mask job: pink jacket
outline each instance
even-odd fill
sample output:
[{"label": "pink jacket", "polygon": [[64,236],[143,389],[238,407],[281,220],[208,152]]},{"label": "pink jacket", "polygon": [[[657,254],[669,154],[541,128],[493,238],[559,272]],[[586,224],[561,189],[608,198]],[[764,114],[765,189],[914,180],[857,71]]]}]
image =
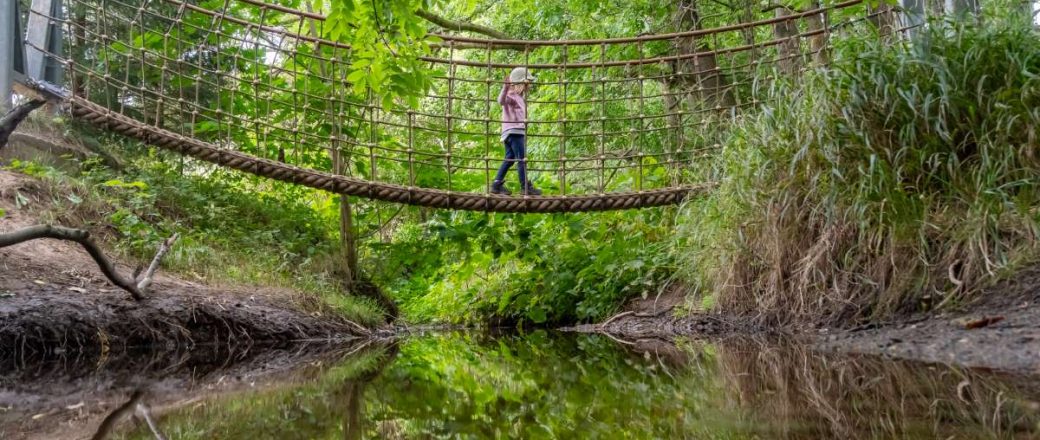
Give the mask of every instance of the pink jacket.
[{"label": "pink jacket", "polygon": [[503,105],[502,134],[509,130],[526,130],[526,102],[522,96],[510,90],[509,86],[505,84],[498,98],[498,103]]}]

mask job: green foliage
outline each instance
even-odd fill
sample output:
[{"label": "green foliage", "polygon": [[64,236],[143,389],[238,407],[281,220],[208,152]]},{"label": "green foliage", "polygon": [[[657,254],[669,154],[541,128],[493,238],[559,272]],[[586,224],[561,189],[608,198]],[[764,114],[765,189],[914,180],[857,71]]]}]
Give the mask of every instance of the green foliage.
[{"label": "green foliage", "polygon": [[561,323],[602,319],[616,311],[622,301],[632,296],[657,294],[658,285],[673,271],[670,256],[663,249],[669,232],[668,209],[594,214],[516,215],[461,213],[442,213],[423,224],[410,226],[398,232],[392,242],[375,248],[384,261],[380,279],[393,288],[395,297],[403,303],[403,309],[411,319],[471,323],[528,321],[536,324]]},{"label": "green foliage", "polygon": [[429,44],[438,40],[434,37],[428,36],[424,21],[415,15],[415,11],[423,7],[430,7],[431,0],[332,0],[331,10],[327,17],[328,26],[325,36],[334,41],[340,41],[351,45],[350,69],[346,77],[357,97],[365,99],[370,91],[377,102],[382,102],[384,107],[392,107],[395,96],[407,97],[412,107],[418,106],[417,95],[429,88],[430,84],[428,70],[418,57],[429,51]]},{"label": "green foliage", "polygon": [[1040,125],[1040,58],[1035,50],[1040,34],[1028,25],[999,23],[978,28],[935,24],[915,44],[895,45],[853,39],[837,49],[835,68],[802,77],[800,85],[777,90],[779,102],[737,123],[715,170],[722,177],[723,187],[709,198],[689,203],[683,227],[685,242],[678,250],[692,270],[692,281],[705,292],[719,292],[721,303],[732,310],[762,313],[780,320],[865,318],[947,304],[973,294],[1007,271],[1035,258],[1040,228],[1037,187],[1040,181],[1036,127]]}]

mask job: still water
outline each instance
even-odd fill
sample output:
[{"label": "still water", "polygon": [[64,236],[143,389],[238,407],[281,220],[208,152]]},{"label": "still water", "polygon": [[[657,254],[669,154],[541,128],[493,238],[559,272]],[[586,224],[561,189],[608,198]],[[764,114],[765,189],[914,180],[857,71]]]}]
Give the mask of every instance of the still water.
[{"label": "still water", "polygon": [[[16,438],[216,439],[499,438],[796,439],[875,438],[1040,438],[1040,397],[1037,379],[874,358],[829,355],[782,343],[745,340],[619,343],[605,336],[536,332],[523,335],[430,334],[391,342],[368,342],[290,361],[261,357],[242,364],[204,370],[196,368],[182,381],[172,369],[167,377],[151,367],[132,367],[116,375],[61,377],[76,388],[65,400],[37,396],[29,415],[13,405],[0,417],[0,434]],[[30,396],[34,390],[7,383],[0,396]]]}]

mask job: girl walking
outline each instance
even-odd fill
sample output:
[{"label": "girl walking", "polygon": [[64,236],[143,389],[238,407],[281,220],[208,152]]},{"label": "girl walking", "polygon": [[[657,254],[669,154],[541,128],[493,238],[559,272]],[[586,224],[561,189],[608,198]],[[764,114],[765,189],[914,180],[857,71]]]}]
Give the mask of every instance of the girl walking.
[{"label": "girl walking", "polygon": [[505,157],[490,188],[491,194],[511,195],[510,191],[505,188],[504,181],[507,171],[516,162],[521,188],[521,194],[538,196],[542,193],[530,183],[526,175],[526,130],[527,122],[525,98],[529,91],[531,82],[535,79],[525,67],[518,67],[513,69],[507,77],[498,98],[498,102],[503,108],[503,117],[501,139],[505,147]]}]

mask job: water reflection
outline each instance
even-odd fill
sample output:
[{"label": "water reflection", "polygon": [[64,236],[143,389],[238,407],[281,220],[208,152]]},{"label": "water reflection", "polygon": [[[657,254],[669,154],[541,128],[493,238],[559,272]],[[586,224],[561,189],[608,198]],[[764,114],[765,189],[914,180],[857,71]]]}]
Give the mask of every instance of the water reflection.
[{"label": "water reflection", "polygon": [[[159,434],[171,439],[410,438],[701,438],[724,439],[765,438],[1033,438],[1040,434],[1037,379],[870,358],[824,355],[797,346],[742,340],[716,342],[682,341],[677,345],[648,341],[623,346],[601,336],[539,333],[498,337],[458,334],[419,337],[392,344],[373,344],[336,362],[306,367],[294,381],[159,409],[152,407],[150,416],[158,426],[149,427],[146,418],[132,417],[108,437],[119,439],[154,439]],[[130,405],[148,410],[148,396]]]}]

